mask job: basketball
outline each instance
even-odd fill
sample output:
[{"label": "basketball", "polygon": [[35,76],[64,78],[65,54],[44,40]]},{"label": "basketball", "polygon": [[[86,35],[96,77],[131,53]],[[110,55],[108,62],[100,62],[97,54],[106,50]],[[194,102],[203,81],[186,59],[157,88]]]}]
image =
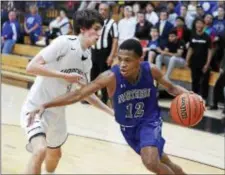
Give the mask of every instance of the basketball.
[{"label": "basketball", "polygon": [[200,122],[202,120],[204,112],[204,105],[200,98],[200,97],[195,94],[185,93],[182,94],[178,96],[172,101],[170,109],[170,114],[173,120],[178,124],[184,126],[191,127],[189,126],[194,126]]}]

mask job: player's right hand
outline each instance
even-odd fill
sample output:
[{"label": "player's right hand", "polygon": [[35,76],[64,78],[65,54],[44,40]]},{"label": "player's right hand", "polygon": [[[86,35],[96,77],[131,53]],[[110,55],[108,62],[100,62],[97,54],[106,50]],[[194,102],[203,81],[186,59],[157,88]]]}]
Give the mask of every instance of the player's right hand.
[{"label": "player's right hand", "polygon": [[36,118],[37,119],[40,120],[42,115],[45,110],[46,109],[42,106],[41,106],[36,109],[32,111],[27,113],[26,115],[28,115],[27,122],[27,127],[31,126],[34,122]]},{"label": "player's right hand", "polygon": [[82,78],[83,80],[83,76],[77,73],[69,73],[71,74],[65,73],[64,78],[64,79],[70,83],[76,83],[80,81]]}]

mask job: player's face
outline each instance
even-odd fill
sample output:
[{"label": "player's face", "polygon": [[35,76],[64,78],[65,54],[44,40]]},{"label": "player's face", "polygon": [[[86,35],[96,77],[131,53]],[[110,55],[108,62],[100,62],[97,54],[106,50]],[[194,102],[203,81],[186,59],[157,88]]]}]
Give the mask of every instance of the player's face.
[{"label": "player's face", "polygon": [[127,78],[135,76],[136,73],[137,75],[139,68],[141,59],[132,51],[124,50],[119,50],[118,57],[119,64],[120,68],[120,71],[123,77]]},{"label": "player's face", "polygon": [[95,45],[101,34],[101,30],[102,28],[101,24],[97,23],[96,23],[89,29],[84,29],[83,32],[82,32],[86,42],[86,45],[89,47],[93,45]]}]

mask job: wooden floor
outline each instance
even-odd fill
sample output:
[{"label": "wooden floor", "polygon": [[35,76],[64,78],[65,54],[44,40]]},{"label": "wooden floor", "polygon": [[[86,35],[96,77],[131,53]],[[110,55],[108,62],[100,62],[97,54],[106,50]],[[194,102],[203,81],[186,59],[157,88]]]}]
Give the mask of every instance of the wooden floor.
[{"label": "wooden floor", "polygon": [[[92,173],[99,174],[147,174],[148,172],[143,166],[139,157],[128,147],[120,133],[118,127],[113,118],[89,105],[83,105],[78,103],[68,107],[66,111],[68,128],[70,135],[67,142],[63,147],[63,157],[57,170],[56,173],[80,173],[88,174]],[[171,155],[174,155],[182,158],[171,156],[172,160],[178,163],[189,174],[224,174],[224,137],[187,128],[177,126],[172,124],[164,123],[163,134],[167,141],[165,151]],[[19,115],[21,107],[28,91],[24,89],[2,84],[2,114],[1,123],[2,131],[1,154],[2,174],[8,173],[11,174],[22,174],[30,155],[24,148],[26,141],[23,130],[19,126]]]}]

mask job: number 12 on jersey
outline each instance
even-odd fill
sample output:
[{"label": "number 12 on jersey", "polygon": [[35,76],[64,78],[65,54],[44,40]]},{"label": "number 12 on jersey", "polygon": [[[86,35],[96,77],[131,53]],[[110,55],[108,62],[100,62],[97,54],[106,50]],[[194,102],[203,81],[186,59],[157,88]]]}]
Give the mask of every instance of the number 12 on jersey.
[{"label": "number 12 on jersey", "polygon": [[[131,103],[129,103],[126,107],[126,116],[124,117],[129,118],[141,118],[143,116],[144,112],[144,104],[143,102],[139,102],[135,104],[135,105]],[[133,111],[134,109],[134,113],[133,115]]]}]

